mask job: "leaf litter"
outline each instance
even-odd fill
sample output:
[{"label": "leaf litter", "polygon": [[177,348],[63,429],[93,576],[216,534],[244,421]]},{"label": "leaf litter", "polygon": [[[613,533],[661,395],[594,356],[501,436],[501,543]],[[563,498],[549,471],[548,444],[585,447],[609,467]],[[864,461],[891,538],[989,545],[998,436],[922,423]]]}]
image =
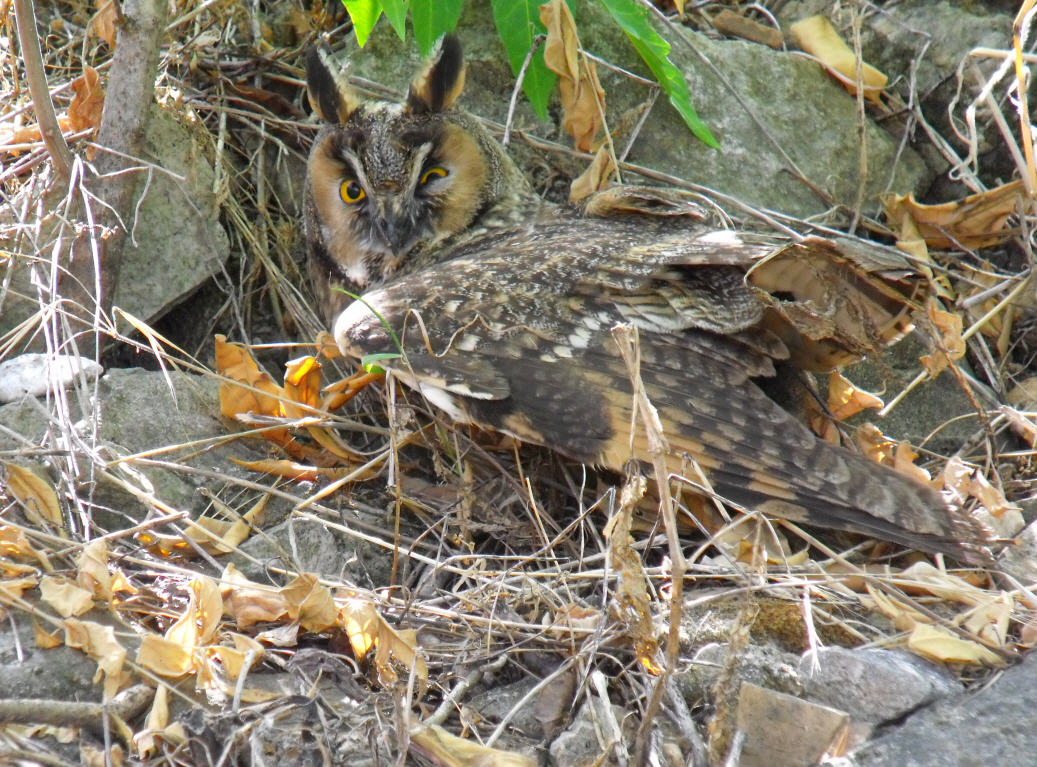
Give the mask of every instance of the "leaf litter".
[{"label": "leaf litter", "polygon": [[[312,354],[292,357],[279,384],[258,359],[264,350],[217,336],[213,371],[148,336],[141,352],[220,378],[219,408],[247,440],[268,445],[271,458],[246,463],[267,491],[245,506],[220,498],[217,515],[132,532],[89,537],[70,521],[80,500],[75,482],[26,456],[5,458],[0,493],[10,504],[0,517],[0,613],[32,621],[40,648],[63,643],[93,658],[106,699],[132,680],[148,679],[156,690],[146,720],[128,734],[139,758],[158,758],[201,738],[170,718],[170,699],[198,708],[214,723],[230,709],[292,702],[285,692],[267,688],[265,679],[317,646],[329,670],[344,661],[358,689],[353,712],[329,705],[322,715],[349,728],[378,717],[396,745],[442,763],[527,764],[524,755],[498,746],[492,723],[466,718],[465,679],[494,686],[534,677],[523,653],[544,653],[562,664],[544,676],[567,683],[545,686],[545,721],[564,720],[567,710],[602,693],[633,711],[667,666],[659,650],[670,627],[672,580],[652,497],[633,479],[623,497],[557,458],[448,425],[374,373],[349,376],[293,286],[302,282],[280,221],[291,208],[258,173],[221,176],[224,218],[251,269],[228,296],[235,312],[251,317],[262,298],[274,311],[281,338],[317,339]],[[872,558],[850,561],[789,543],[793,530],[739,522],[703,538],[689,500],[677,494],[681,534],[702,547],[689,561],[688,595],[694,599],[697,580],[753,600],[772,597],[867,628],[867,641],[906,648],[957,669],[997,667],[1037,641],[1034,596],[979,570],[957,571],[923,560]],[[972,251],[1005,246],[1030,222],[1016,182],[938,205],[920,205],[909,197],[887,201],[887,220],[902,250],[927,263],[943,288],[943,303],[926,307],[933,345],[922,378],[951,367],[988,340],[1000,392],[1024,376],[1010,349],[1015,325],[1035,310],[1017,274],[975,259]],[[329,579],[293,567],[271,568],[266,582],[253,581],[226,559],[240,554],[243,542],[263,534],[264,506],[278,493],[290,495],[299,520],[311,514],[333,529],[341,516],[323,502],[322,487],[387,500],[395,516],[370,536],[410,568],[425,568],[434,587],[398,580],[393,588],[362,588],[347,578]],[[171,41],[168,59],[185,65],[188,84],[206,99],[165,92],[167,106],[189,113],[212,133],[212,145],[247,156],[246,137],[273,149],[304,145],[313,127],[256,104],[279,105],[274,83],[234,82],[206,56],[206,34],[216,42],[237,11],[215,5],[181,11],[173,26],[192,25],[198,47]],[[853,437],[872,458],[924,479],[996,519],[1017,515],[1018,479],[999,477],[999,448],[991,439],[948,461],[862,425]],[[561,18],[546,24],[563,46],[554,61],[562,76],[565,123],[579,149],[602,149],[587,188],[601,189],[616,169],[594,63],[583,55],[563,2],[553,4]],[[95,68],[81,67],[67,51],[48,51],[56,70],[76,74],[62,127],[71,135],[99,126],[107,57],[117,43],[113,2],[79,10],[106,45],[90,51]],[[839,422],[860,410],[896,406],[898,392],[877,397],[834,375],[812,425],[828,440],[844,440]],[[42,166],[38,129],[0,116],[0,150],[24,183]],[[1020,477],[1032,476],[1037,403],[1033,399],[989,409],[1030,447],[1011,453]],[[858,68],[852,50],[815,21],[814,43],[801,28],[800,42],[852,87]],[[268,29],[255,42],[273,54],[272,69],[297,87],[299,71]],[[306,33],[328,26],[331,10],[319,4],[291,21]],[[435,542],[403,539],[400,514],[418,523]],[[866,96],[878,99],[886,77],[864,64]],[[225,97],[247,85],[257,97],[252,104]],[[187,698],[170,680],[187,680],[202,697]],[[247,73],[251,56],[230,56]],[[349,431],[354,415],[369,430]],[[328,387],[327,370],[345,377]],[[867,619],[881,614],[896,630]],[[444,515],[469,514],[463,525]],[[503,658],[507,674],[489,669]]]}]

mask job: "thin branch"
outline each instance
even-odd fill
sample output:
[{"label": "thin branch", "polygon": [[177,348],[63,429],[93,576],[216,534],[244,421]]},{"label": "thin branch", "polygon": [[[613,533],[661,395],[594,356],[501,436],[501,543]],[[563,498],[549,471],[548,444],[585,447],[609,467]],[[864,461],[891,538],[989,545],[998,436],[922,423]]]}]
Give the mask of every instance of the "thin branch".
[{"label": "thin branch", "polygon": [[36,27],[36,19],[33,0],[15,0],[14,4],[16,16],[18,37],[26,73],[26,78],[43,139],[50,155],[55,169],[64,182],[70,180],[73,161],[73,155],[65,140],[57,120],[46,79],[39,37]]}]

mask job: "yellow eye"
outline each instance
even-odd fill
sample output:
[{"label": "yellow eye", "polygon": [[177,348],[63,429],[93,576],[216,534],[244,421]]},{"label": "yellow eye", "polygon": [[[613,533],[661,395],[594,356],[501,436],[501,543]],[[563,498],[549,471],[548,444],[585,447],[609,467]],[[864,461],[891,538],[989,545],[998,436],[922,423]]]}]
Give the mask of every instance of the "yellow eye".
[{"label": "yellow eye", "polygon": [[423,185],[436,178],[443,178],[447,176],[448,172],[445,168],[439,167],[432,167],[423,174],[420,179],[420,183]]},{"label": "yellow eye", "polygon": [[340,186],[340,196],[343,201],[349,204],[354,204],[359,202],[365,198],[366,194],[364,190],[356,180],[350,179],[342,182]]}]

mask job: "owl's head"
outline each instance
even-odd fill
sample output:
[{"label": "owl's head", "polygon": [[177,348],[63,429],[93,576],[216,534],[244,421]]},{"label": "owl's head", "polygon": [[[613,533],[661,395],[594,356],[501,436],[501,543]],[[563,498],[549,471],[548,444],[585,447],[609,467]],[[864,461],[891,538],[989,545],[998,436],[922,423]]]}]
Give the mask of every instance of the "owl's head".
[{"label": "owl's head", "polygon": [[335,314],[348,299],[326,293],[327,282],[354,292],[362,292],[401,271],[410,271],[436,258],[439,245],[476,224],[479,217],[517,194],[528,195],[528,187],[505,153],[475,118],[453,107],[466,79],[461,44],[449,35],[413,81],[404,103],[363,100],[351,89],[324,51],[311,49],[307,62],[307,82],[310,102],[326,124],[317,135],[308,161],[306,231],[312,281],[326,315]]}]

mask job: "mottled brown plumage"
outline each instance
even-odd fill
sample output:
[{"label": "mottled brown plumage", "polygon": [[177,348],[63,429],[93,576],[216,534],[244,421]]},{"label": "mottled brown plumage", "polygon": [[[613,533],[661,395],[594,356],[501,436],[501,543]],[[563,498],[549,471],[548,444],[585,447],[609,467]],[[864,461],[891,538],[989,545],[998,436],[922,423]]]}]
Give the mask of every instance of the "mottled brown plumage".
[{"label": "mottled brown plumage", "polygon": [[[576,206],[551,207],[535,198],[503,152],[471,118],[451,108],[463,78],[458,43],[448,37],[438,58],[416,79],[405,105],[369,105],[321,90],[335,81],[311,56],[310,97],[335,123],[322,130],[311,156],[307,232],[314,283],[342,351],[354,356],[403,352],[398,358],[379,363],[460,422],[472,423],[555,449],[579,461],[620,470],[632,459],[647,460],[648,448],[640,429],[631,434],[632,391],[629,376],[610,331],[619,322],[639,329],[641,377],[662,421],[671,451],[667,467],[679,474],[691,458],[701,466],[715,491],[741,508],[959,555],[973,550],[979,539],[966,518],[953,514],[936,491],[816,437],[758,386],[776,375],[776,366],[825,371],[898,338],[910,328],[910,315],[926,298],[928,286],[894,250],[816,238],[790,244],[718,229],[695,203],[679,192],[622,186],[596,194]],[[366,193],[361,201],[326,191],[358,179]],[[333,283],[365,291],[361,302],[331,298]],[[432,168],[446,171],[425,194],[420,181]]]}]

